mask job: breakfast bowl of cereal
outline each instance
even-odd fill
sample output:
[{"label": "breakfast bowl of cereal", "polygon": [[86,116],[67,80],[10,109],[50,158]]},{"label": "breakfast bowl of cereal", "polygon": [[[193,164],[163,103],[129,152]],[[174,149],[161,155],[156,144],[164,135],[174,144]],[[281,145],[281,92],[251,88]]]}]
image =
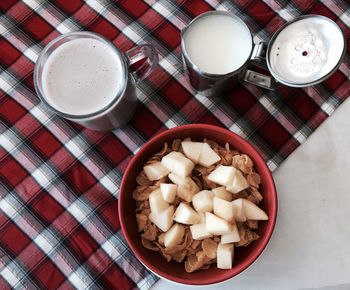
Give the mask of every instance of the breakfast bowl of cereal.
[{"label": "breakfast bowl of cereal", "polygon": [[144,144],[130,162],[123,176],[118,200],[118,211],[121,227],[126,240],[132,251],[142,264],[159,277],[178,283],[189,285],[208,285],[222,282],[235,276],[243,271],[253,263],[267,246],[275,225],[277,213],[277,194],[272,176],[264,160],[252,145],[231,131],[215,126],[204,124],[191,124],[170,129],[157,135]]}]

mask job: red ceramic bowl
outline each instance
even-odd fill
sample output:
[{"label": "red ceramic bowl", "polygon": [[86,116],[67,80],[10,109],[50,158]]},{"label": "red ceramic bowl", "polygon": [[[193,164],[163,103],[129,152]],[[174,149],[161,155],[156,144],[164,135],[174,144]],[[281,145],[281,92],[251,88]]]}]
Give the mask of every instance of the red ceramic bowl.
[{"label": "red ceramic bowl", "polygon": [[[129,164],[123,177],[119,195],[119,203],[118,208],[121,227],[128,244],[135,255],[147,268],[157,275],[174,282],[191,285],[207,285],[224,281],[235,276],[247,268],[255,261],[265,248],[272,234],[275,225],[277,212],[277,197],[274,182],[271,174],[265,162],[256,150],[246,141],[231,131],[215,126],[203,124],[193,124],[181,126],[168,130],[157,135],[150,140],[138,151]],[[171,261],[169,264],[159,253],[144,248],[141,243],[140,234],[137,230],[137,225],[135,215],[136,204],[132,197],[132,193],[136,186],[136,178],[146,161],[154,154],[162,149],[164,142],[170,142],[175,139],[182,139],[190,137],[199,141],[205,138],[213,140],[222,145],[227,142],[235,149],[250,156],[254,163],[256,171],[261,175],[262,185],[261,190],[264,200],[258,205],[269,215],[269,220],[265,222],[259,222],[259,226],[258,233],[261,237],[246,247],[242,247],[235,249],[235,258],[232,270],[221,270],[216,268],[214,263],[208,270],[202,270],[192,273],[187,273],[184,269],[184,264]]]}]

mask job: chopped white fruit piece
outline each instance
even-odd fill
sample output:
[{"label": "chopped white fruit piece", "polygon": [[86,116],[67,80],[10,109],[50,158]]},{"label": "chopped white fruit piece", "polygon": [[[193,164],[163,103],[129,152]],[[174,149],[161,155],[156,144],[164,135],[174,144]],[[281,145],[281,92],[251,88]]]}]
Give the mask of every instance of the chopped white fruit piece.
[{"label": "chopped white fruit piece", "polygon": [[174,202],[176,195],[177,189],[177,185],[173,184],[165,183],[161,183],[160,186],[161,193],[163,198],[165,201],[170,203]]},{"label": "chopped white fruit piece", "polygon": [[243,206],[243,200],[244,199],[240,198],[233,201],[232,202],[233,206],[234,204],[235,216],[235,220],[241,222],[247,221],[246,220],[246,218]]},{"label": "chopped white fruit piece", "polygon": [[149,198],[149,202],[151,211],[155,213],[159,213],[163,211],[169,207],[169,205],[163,198],[160,190],[159,188],[150,193]]},{"label": "chopped white fruit piece", "polygon": [[174,216],[174,220],[179,223],[186,224],[196,224],[200,222],[200,217],[196,211],[186,203],[180,203],[175,212]]},{"label": "chopped white fruit piece", "polygon": [[234,206],[231,202],[221,199],[217,197],[214,197],[213,200],[213,208],[214,214],[224,219],[229,222],[230,222],[234,221],[235,215],[235,210]]},{"label": "chopped white fruit piece", "polygon": [[232,184],[231,185],[226,187],[227,190],[233,193],[237,193],[249,187],[249,185],[246,179],[240,171],[236,169]]},{"label": "chopped white fruit piece", "polygon": [[239,232],[237,226],[234,226],[233,230],[230,232],[221,236],[221,243],[224,244],[236,242],[239,242],[240,240]]},{"label": "chopped white fruit piece", "polygon": [[246,219],[249,220],[268,220],[268,216],[265,212],[252,202],[246,199],[243,199],[243,207]]},{"label": "chopped white fruit piece", "polygon": [[182,177],[186,177],[186,176],[190,175],[194,167],[194,163],[189,159],[185,157],[182,153],[174,151],[170,152],[170,153],[163,157],[161,161],[162,165],[170,171]]},{"label": "chopped white fruit piece", "polygon": [[184,178],[177,175],[171,172],[168,176],[171,181],[175,184],[178,185],[177,190],[177,194],[179,197],[187,202],[191,202],[192,200],[193,195],[200,191],[200,190],[196,183],[190,177],[186,177]]},{"label": "chopped white fruit piece", "polygon": [[228,166],[220,165],[208,175],[208,179],[211,181],[224,186],[231,186],[237,170],[232,166]]},{"label": "chopped white fruit piece", "polygon": [[228,192],[224,186],[220,186],[222,187],[219,187],[212,189],[213,192],[216,197],[223,199],[227,201],[232,201],[233,197],[232,198],[232,193]]},{"label": "chopped white fruit piece", "polygon": [[231,232],[233,229],[233,225],[232,225],[225,220],[211,213],[207,212],[206,213],[206,230],[210,233],[214,235],[222,235]]},{"label": "chopped white fruit piece", "polygon": [[204,190],[195,194],[192,198],[192,204],[194,208],[197,212],[211,212],[213,209],[213,192],[210,190]]},{"label": "chopped white fruit piece", "polygon": [[219,243],[218,245],[217,252],[217,268],[222,269],[232,269],[232,265],[234,256],[234,248],[233,244],[223,244]]},{"label": "chopped white fruit piece", "polygon": [[211,237],[213,236],[206,230],[206,225],[205,223],[201,223],[199,224],[195,224],[191,226],[190,225],[190,229],[192,236],[192,238],[195,240],[200,240]]},{"label": "chopped white fruit piece", "polygon": [[196,164],[197,164],[199,159],[203,144],[202,142],[183,141],[182,143],[181,141],[182,148],[186,157],[190,159]]},{"label": "chopped white fruit piece", "polygon": [[199,158],[198,163],[203,166],[208,167],[209,167],[222,159],[220,157],[207,143],[203,143],[202,149]]},{"label": "chopped white fruit piece", "polygon": [[181,243],[185,233],[185,228],[183,225],[175,223],[165,234],[164,237],[164,246],[167,247],[173,247]]},{"label": "chopped white fruit piece", "polygon": [[149,214],[149,218],[158,228],[164,232],[168,231],[170,227],[171,227],[173,223],[174,207],[175,206],[170,206],[165,210],[159,213],[156,213],[152,212]]},{"label": "chopped white fruit piece", "polygon": [[198,212],[198,213],[200,217],[200,223],[205,223],[205,212]]},{"label": "chopped white fruit piece", "polygon": [[168,177],[174,184],[178,185],[178,186],[183,184],[186,183],[186,178],[179,176],[178,175],[174,173],[170,173],[168,176]]},{"label": "chopped white fruit piece", "polygon": [[164,167],[161,163],[162,162],[156,162],[151,164],[150,164],[143,167],[144,170],[147,177],[150,181],[158,180],[168,175],[169,174],[169,170]]},{"label": "chopped white fruit piece", "polygon": [[185,179],[185,183],[180,185],[178,185],[177,192],[177,194],[179,197],[187,202],[191,202],[192,200],[193,195],[200,191],[199,187],[197,185],[190,177],[186,177]]}]

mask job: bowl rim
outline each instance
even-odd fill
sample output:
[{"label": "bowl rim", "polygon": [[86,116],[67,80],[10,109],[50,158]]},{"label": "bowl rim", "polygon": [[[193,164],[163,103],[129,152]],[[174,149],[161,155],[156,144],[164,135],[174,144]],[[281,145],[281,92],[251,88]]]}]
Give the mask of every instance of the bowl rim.
[{"label": "bowl rim", "polygon": [[[267,246],[270,240],[276,224],[278,205],[276,187],[270,170],[259,152],[246,140],[237,134],[225,128],[214,125],[204,124],[187,124],[168,129],[155,135],[142,146],[132,158],[127,167],[123,175],[119,192],[118,201],[118,213],[122,232],[125,239],[132,252],[141,263],[145,267],[157,276],[169,281],[184,285],[197,286],[213,285],[230,279],[236,276],[251,266],[259,257]],[[255,250],[255,254],[248,258],[238,267],[234,273],[226,271],[231,274],[223,277],[213,277],[209,283],[204,283],[200,281],[191,281],[170,275],[155,267],[143,258],[127,233],[125,225],[127,224],[123,214],[124,210],[119,201],[127,182],[126,176],[128,176],[140,156],[152,148],[158,139],[172,134],[172,133],[184,130],[185,129],[196,129],[216,131],[218,133],[229,135],[236,139],[235,142],[237,142],[248,148],[256,153],[256,159],[260,159],[260,164],[262,160],[264,174],[266,181],[272,189],[272,213],[275,213],[271,218],[269,217],[270,222],[266,234],[263,238],[263,242]]]}]

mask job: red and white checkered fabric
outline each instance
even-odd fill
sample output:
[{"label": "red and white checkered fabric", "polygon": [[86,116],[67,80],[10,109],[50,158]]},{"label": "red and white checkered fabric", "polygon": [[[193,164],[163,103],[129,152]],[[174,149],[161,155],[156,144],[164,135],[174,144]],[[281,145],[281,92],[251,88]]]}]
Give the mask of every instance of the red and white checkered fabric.
[{"label": "red and white checkered fabric", "polygon": [[[341,27],[350,48],[350,7],[347,1],[324,0],[320,1],[248,0],[229,1],[203,0],[187,1],[147,0],[143,1],[65,0],[46,1],[38,0],[0,0],[0,211],[0,289],[126,289],[133,288],[148,289],[157,279],[142,266],[129,250],[120,230],[117,209],[118,189],[123,172],[133,154],[152,136],[168,128],[189,123],[209,123],[226,127],[244,137],[257,147],[272,171],[319,126],[350,94],[349,73],[349,53],[335,74],[322,84],[304,89],[281,87],[276,92],[268,92],[248,84],[240,84],[228,97],[208,98],[194,92],[184,78],[180,57],[180,30],[198,14],[212,9],[228,10],[242,18],[249,26],[258,39],[266,41],[284,23],[302,14],[321,14],[333,19]],[[139,85],[138,95],[139,103],[135,116],[125,128],[105,133],[88,130],[55,115],[39,102],[33,87],[33,68],[39,52],[49,41],[63,33],[79,30],[90,30],[101,34],[125,51],[139,43],[152,43],[159,51],[160,61],[155,73]]]}]

